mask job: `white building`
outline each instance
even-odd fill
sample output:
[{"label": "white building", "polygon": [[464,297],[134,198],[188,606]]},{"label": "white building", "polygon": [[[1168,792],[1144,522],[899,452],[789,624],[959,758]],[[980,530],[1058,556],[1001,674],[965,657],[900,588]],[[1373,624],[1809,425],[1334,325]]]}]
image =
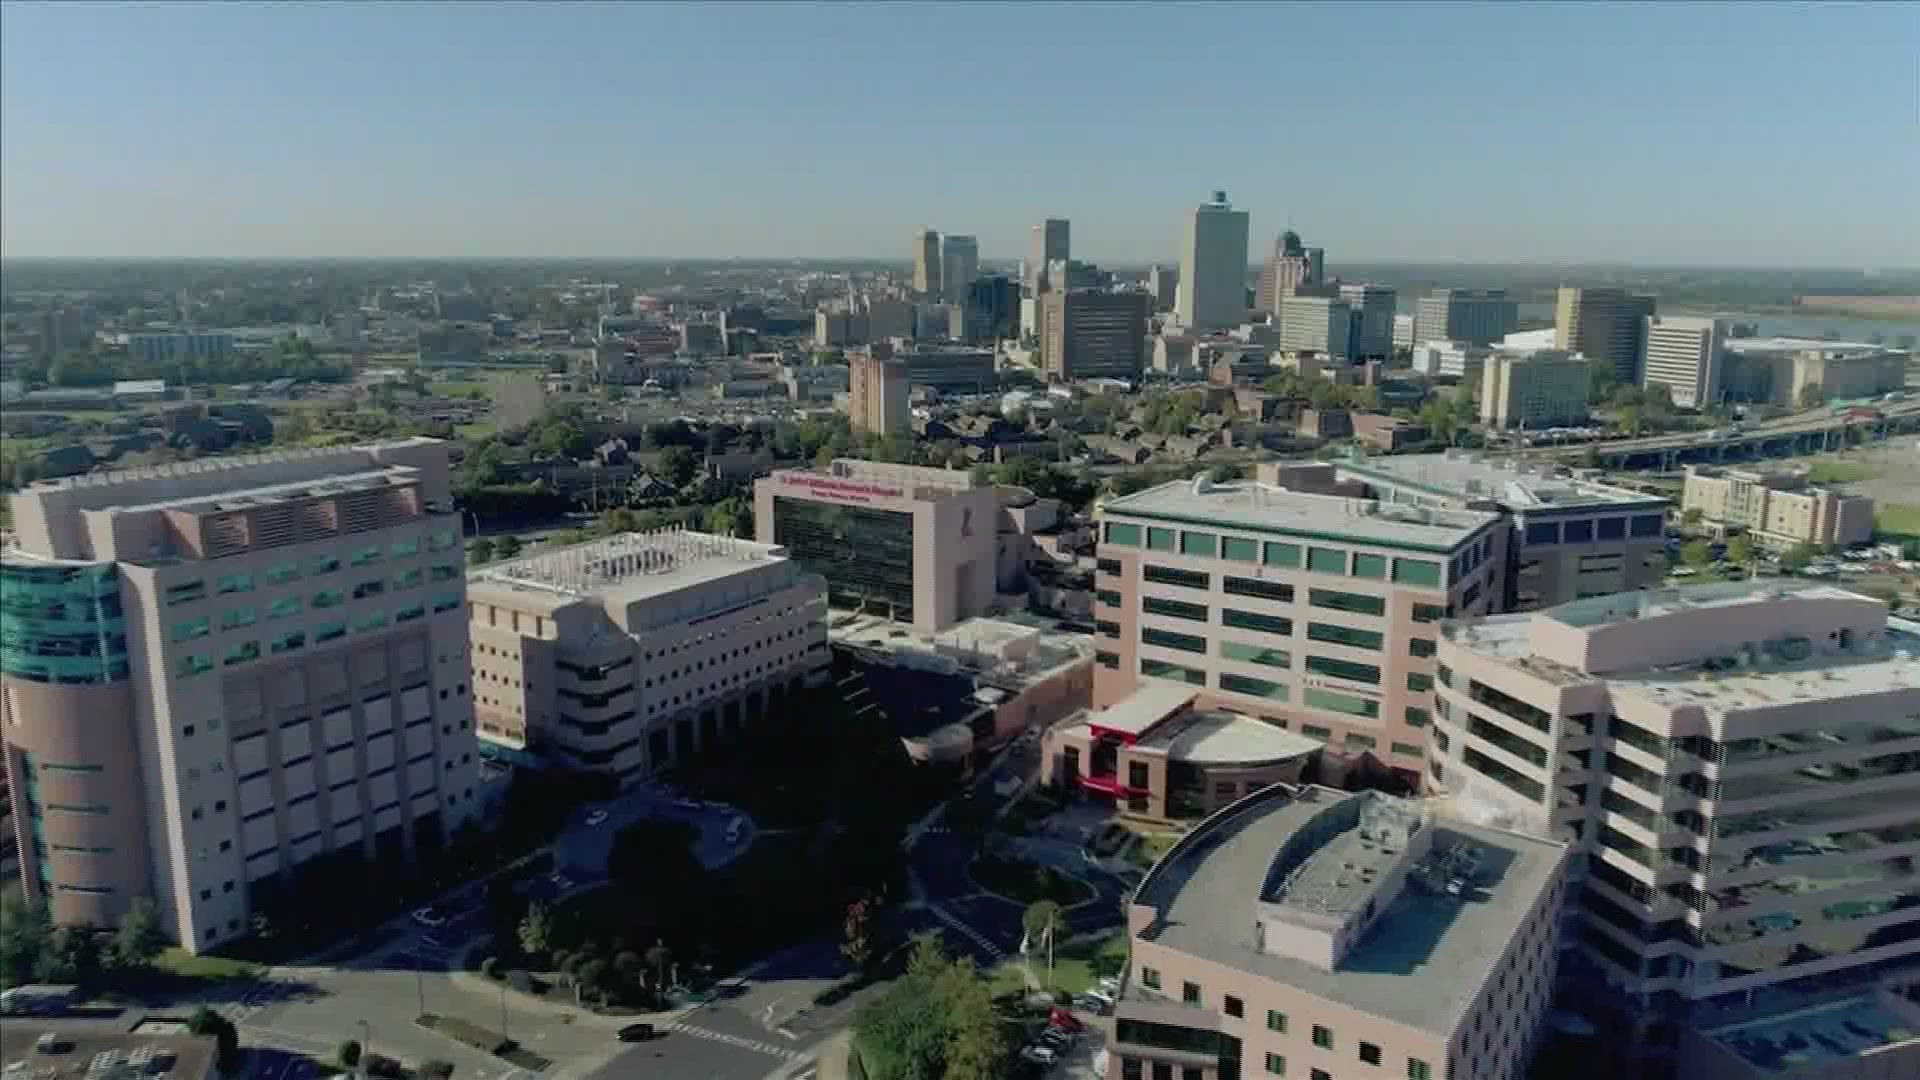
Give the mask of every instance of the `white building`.
[{"label": "white building", "polygon": [[1704,408],[1719,399],[1722,357],[1731,324],[1728,319],[1667,315],[1646,316],[1640,365],[1644,387],[1666,386],[1674,405],[1683,408]]},{"label": "white building", "polygon": [[1453,378],[1476,384],[1481,376],[1486,359],[1494,352],[1493,348],[1456,341],[1423,341],[1412,347],[1412,371],[1430,378]]},{"label": "white building", "polygon": [[1248,309],[1247,298],[1249,214],[1232,208],[1224,191],[1215,191],[1213,199],[1190,212],[1184,233],[1176,310],[1180,324],[1194,332],[1204,332],[1240,324]]},{"label": "white building", "polygon": [[1491,427],[1536,429],[1583,423],[1587,416],[1587,399],[1592,365],[1582,356],[1555,350],[1540,350],[1529,353],[1502,351],[1489,355],[1482,370],[1481,421]]}]

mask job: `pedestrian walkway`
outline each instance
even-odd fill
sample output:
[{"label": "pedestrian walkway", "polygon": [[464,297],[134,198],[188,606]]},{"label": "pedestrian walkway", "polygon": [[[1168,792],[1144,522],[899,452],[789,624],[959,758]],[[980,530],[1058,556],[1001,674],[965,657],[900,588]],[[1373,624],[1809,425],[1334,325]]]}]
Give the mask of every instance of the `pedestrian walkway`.
[{"label": "pedestrian walkway", "polygon": [[799,1051],[773,1043],[711,1030],[680,1021],[665,1029],[670,1033],[679,1033],[722,1043],[751,1051],[791,1060],[801,1056]]},{"label": "pedestrian walkway", "polygon": [[996,960],[1005,959],[1006,951],[938,904],[928,904],[927,908],[940,922],[966,937],[970,941]]}]

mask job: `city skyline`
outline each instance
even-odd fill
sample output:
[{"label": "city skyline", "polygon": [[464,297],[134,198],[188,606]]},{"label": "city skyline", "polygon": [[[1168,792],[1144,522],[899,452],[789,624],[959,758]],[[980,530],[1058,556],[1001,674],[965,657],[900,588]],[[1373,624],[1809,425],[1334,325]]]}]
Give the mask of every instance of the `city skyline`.
[{"label": "city skyline", "polygon": [[[1881,267],[1911,264],[1920,248],[1920,140],[1912,139],[1910,57],[1920,35],[1911,5],[1632,8],[1463,6],[1124,8],[1040,7],[1022,19],[1026,33],[976,55],[974,89],[962,111],[913,74],[914,44],[977,32],[978,11],[955,6],[731,8],[723,25],[699,7],[523,8],[519,7],[141,8],[6,4],[0,73],[0,252],[8,256],[897,258],[901,237],[926,220],[979,237],[983,262],[1017,261],[1034,223],[1052,215],[1074,222],[1076,256],[1098,263],[1173,262],[1184,210],[1221,188],[1252,213],[1250,249],[1262,253],[1289,223],[1349,260]],[[1233,21],[1237,40],[1287,47],[1291,84],[1316,88],[1275,121],[1278,140],[1246,127],[1239,108],[1193,109],[1193,96],[1226,103],[1259,101],[1265,64],[1213,63],[1190,93],[1155,94],[1144,80],[1197,17]],[[1011,136],[1004,120],[1030,103],[1105,82],[1130,103]],[[1472,80],[1434,80],[1422,72],[1462,48],[1477,56]],[[181,50],[220,57],[151,79],[152,57]],[[840,42],[861,64],[822,63],[807,38]],[[1177,152],[1140,155],[1141,139],[1175,132]],[[1668,43],[1658,54],[1627,47],[1652,35]],[[1794,70],[1793,95],[1781,95],[1778,71]],[[1312,42],[1362,42],[1357,55]],[[1551,46],[1581,40],[1578,56]]]}]

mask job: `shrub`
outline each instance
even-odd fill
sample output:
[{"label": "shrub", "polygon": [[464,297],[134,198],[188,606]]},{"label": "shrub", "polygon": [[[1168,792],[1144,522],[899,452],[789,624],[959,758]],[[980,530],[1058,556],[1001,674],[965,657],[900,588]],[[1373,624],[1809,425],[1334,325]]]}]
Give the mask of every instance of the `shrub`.
[{"label": "shrub", "polygon": [[400,1062],[395,1059],[376,1053],[367,1053],[364,1058],[364,1067],[367,1074],[385,1080],[405,1080],[407,1072]]},{"label": "shrub", "polygon": [[349,1039],[341,1043],[337,1052],[338,1063],[345,1069],[350,1070],[357,1068],[362,1055],[362,1046],[358,1041]]},{"label": "shrub", "polygon": [[427,1080],[449,1080],[455,1068],[451,1063],[441,1059],[432,1059],[421,1065],[416,1075]]},{"label": "shrub", "polygon": [[480,972],[488,978],[497,980],[501,977],[498,968],[499,964],[497,956],[487,956],[481,961]]}]

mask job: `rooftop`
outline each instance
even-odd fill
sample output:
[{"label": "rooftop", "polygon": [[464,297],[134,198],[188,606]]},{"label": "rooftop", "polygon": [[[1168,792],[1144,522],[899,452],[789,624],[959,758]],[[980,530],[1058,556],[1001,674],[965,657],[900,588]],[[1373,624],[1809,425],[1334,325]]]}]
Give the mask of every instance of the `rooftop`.
[{"label": "rooftop", "polygon": [[1341,496],[1305,493],[1250,481],[1214,485],[1203,476],[1189,481],[1174,481],[1104,503],[1104,515],[1131,515],[1226,528],[1240,528],[1317,538],[1325,537],[1451,553],[1497,519],[1497,514],[1480,511],[1424,508]]},{"label": "rooftop", "polygon": [[[213,1037],[172,1034],[128,1033],[113,1027],[64,1025],[16,1018],[0,1025],[0,1055],[7,1063],[8,1080],[138,1080],[149,1077],[159,1080],[200,1080],[211,1073],[215,1049]],[[42,1035],[53,1035],[53,1053],[41,1052],[37,1044]]]},{"label": "rooftop", "polygon": [[1200,765],[1231,765],[1283,761],[1307,755],[1323,748],[1325,742],[1295,733],[1255,718],[1229,712],[1199,711],[1176,717],[1136,743],[1136,747],[1164,751],[1170,759]]},{"label": "rooftop", "polygon": [[413,482],[417,471],[408,466],[393,466],[387,468],[210,494],[167,499],[154,502],[112,508],[114,512],[131,513],[171,509],[201,512],[230,512],[283,502],[335,496]]},{"label": "rooftop", "polygon": [[939,674],[965,674],[991,686],[1017,690],[1065,665],[1090,660],[1093,649],[1086,635],[1060,630],[1054,621],[1019,613],[967,619],[934,634],[875,615],[835,613],[828,626],[831,643],[863,653],[871,663],[907,670]]},{"label": "rooftop", "polygon": [[493,564],[468,572],[469,588],[492,586],[548,600],[550,608],[581,599],[609,599],[624,605],[727,577],[758,564],[784,560],[785,548],[710,534],[671,529],[647,533],[630,532]]},{"label": "rooftop", "polygon": [[1183,709],[1195,699],[1197,692],[1191,687],[1147,680],[1134,692],[1105,709],[1088,714],[1089,724],[1111,731],[1138,736],[1142,735],[1177,711]]},{"label": "rooftop", "polygon": [[1824,353],[1854,354],[1859,353],[1881,353],[1891,351],[1887,345],[1870,343],[1794,337],[1727,338],[1724,345],[1728,350],[1745,353],[1817,351]]},{"label": "rooftop", "polygon": [[1900,1043],[1917,1041],[1913,1027],[1875,999],[1863,996],[1734,1024],[1704,1032],[1706,1036],[1718,1042],[1754,1066],[1772,1073],[1826,1065]]},{"label": "rooftop", "polygon": [[1577,472],[1564,466],[1524,463],[1509,457],[1491,457],[1475,453],[1449,450],[1441,453],[1363,457],[1334,462],[1337,472],[1364,480],[1418,488],[1437,495],[1464,500],[1491,499],[1513,511],[1583,507],[1651,506],[1664,503],[1663,499],[1602,483],[1594,474]]},{"label": "rooftop", "polygon": [[[1478,857],[1471,884],[1456,894],[1413,887],[1402,888],[1331,971],[1301,959],[1259,951],[1254,940],[1255,912],[1267,890],[1278,852],[1304,827],[1339,798],[1359,798],[1323,789],[1290,790],[1277,786],[1244,800],[1191,833],[1149,874],[1135,899],[1158,910],[1157,920],[1141,933],[1160,944],[1422,1030],[1450,1035],[1504,951],[1519,922],[1553,880],[1564,849],[1554,842],[1448,820],[1431,823],[1433,851],[1450,852],[1463,844]],[[1317,886],[1348,872],[1347,859],[1325,844],[1302,864],[1291,894],[1306,900]],[[1128,994],[1146,996],[1130,983]]]}]

